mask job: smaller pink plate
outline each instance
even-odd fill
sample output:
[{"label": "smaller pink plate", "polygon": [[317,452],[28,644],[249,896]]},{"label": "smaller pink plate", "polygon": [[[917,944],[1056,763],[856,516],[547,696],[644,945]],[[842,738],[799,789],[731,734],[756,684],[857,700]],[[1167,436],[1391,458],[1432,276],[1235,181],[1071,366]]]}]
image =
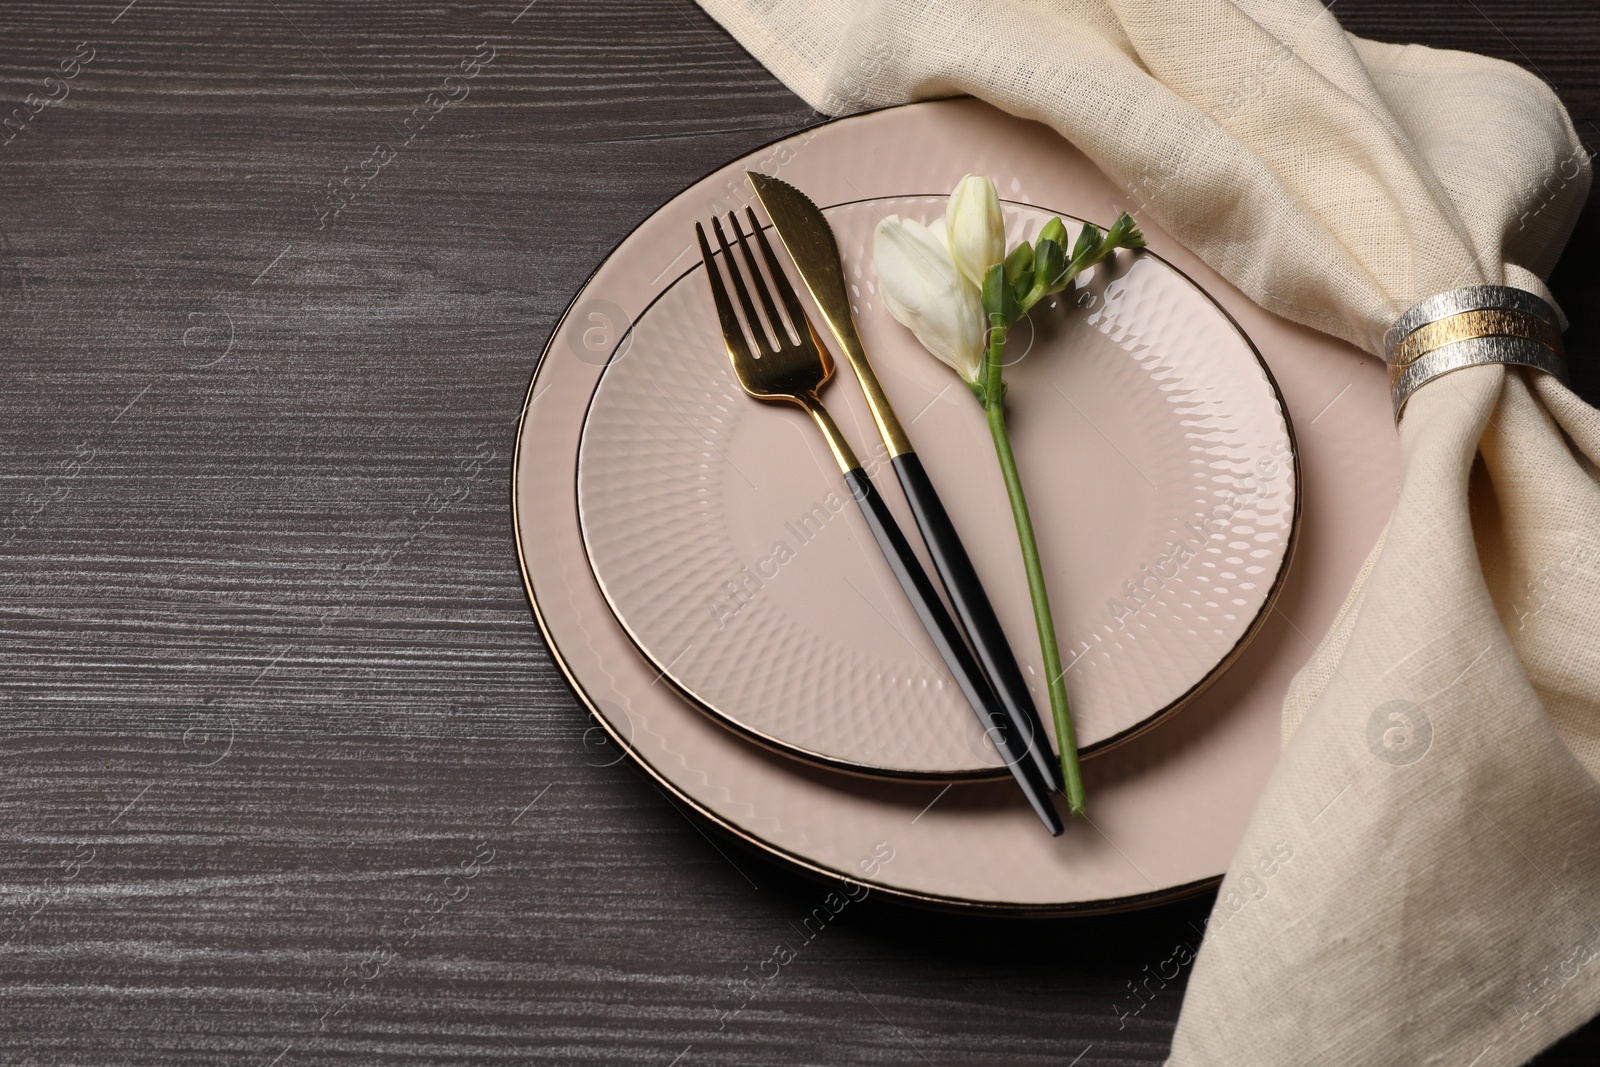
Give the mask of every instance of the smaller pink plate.
[{"label": "smaller pink plate", "polygon": [[[753,402],[733,380],[701,268],[694,265],[658,296],[613,355],[594,392],[578,452],[578,506],[589,563],[615,616],[644,655],[692,701],[758,741],[814,761],[866,773],[945,779],[1003,774],[1001,761],[901,594],[816,430],[797,408]],[[1069,305],[1042,309],[1013,334],[1007,378],[1010,421],[1051,591],[1080,744],[1092,752],[1128,739],[1200,691],[1243,647],[1267,609],[1290,555],[1297,513],[1297,469],[1292,439],[1275,384],[1237,324],[1190,279],[1153,253],[1124,254],[1080,278]],[[869,249],[875,224],[890,213],[930,222],[943,211],[943,197],[873,198],[826,209],[858,296],[855,309],[863,341],[969,549],[1048,722],[1042,667],[1014,528],[981,410],[964,385],[888,315],[877,296]],[[914,541],[914,526],[847,363],[823,396]],[[1010,239],[1032,238],[1055,211],[1008,203],[1005,218]]]}]

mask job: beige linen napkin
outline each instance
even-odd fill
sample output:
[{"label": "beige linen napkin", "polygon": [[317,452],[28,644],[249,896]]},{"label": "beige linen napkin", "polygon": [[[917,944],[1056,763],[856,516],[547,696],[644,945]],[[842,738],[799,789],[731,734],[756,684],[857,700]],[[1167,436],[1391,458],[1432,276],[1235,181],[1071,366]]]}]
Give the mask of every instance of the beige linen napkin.
[{"label": "beige linen napkin", "polygon": [[[1547,375],[1493,366],[1463,370],[1422,387],[1399,425],[1403,467],[1397,509],[1338,620],[1293,685],[1284,710],[1285,748],[1224,884],[1192,977],[1170,1062],[1177,1065],[1438,1064],[1485,1067],[1520,1063],[1600,1010],[1600,784],[1600,415]],[[1383,332],[1416,300],[1469,284],[1506,284],[1539,293],[1589,190],[1589,160],[1555,95],[1524,70],[1479,56],[1354,39],[1314,0],[903,0],[701,0],[704,7],[805,100],[831,114],[964,92],[1052,126],[1090,156],[1164,227],[1269,310],[1381,353]]]}]

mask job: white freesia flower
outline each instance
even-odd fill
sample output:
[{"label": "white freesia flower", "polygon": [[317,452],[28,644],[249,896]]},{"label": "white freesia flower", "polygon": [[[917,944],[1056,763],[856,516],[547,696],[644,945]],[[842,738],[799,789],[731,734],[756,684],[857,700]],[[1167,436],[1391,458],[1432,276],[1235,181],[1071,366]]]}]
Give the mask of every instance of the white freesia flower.
[{"label": "white freesia flower", "polygon": [[962,179],[948,199],[946,215],[949,245],[953,259],[964,277],[981,290],[984,277],[990,266],[1005,261],[1005,237],[1003,217],[995,184],[989,177],[969,174]]},{"label": "white freesia flower", "polygon": [[1004,219],[993,180],[967,174],[949,198],[945,214],[930,227],[891,215],[878,224],[873,237],[879,291],[892,317],[912,331],[923,346],[958,372],[985,410],[1015,523],[1030,592],[1060,750],[1061,778],[1069,809],[1080,816],[1085,811],[1084,788],[1055,627],[1048,603],[1039,553],[1005,419],[1004,351],[1010,329],[1047,296],[1064,291],[1083,272],[1121,249],[1142,249],[1145,241],[1130,216],[1122,212],[1107,231],[1086,226],[1075,246],[1079,256],[1069,259],[1062,220],[1050,220],[1037,242],[1019,244],[1004,284],[991,294],[993,318],[984,311],[983,281],[997,266],[1006,263]]},{"label": "white freesia flower", "polygon": [[874,236],[874,255],[880,293],[891,315],[914,333],[923,346],[951,367],[969,384],[976,382],[985,344],[985,319],[979,292],[961,274],[940,234],[915,221],[889,215],[878,224]]}]

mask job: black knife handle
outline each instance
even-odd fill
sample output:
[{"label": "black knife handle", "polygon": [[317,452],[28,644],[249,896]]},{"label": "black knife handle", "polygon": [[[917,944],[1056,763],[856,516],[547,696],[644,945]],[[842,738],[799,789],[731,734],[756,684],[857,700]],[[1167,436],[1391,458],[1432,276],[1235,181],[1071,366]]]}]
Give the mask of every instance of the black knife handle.
[{"label": "black knife handle", "polygon": [[1050,802],[1045,784],[1037,779],[1035,769],[1000,706],[956,626],[889,509],[862,468],[858,467],[845,472],[844,478],[894,575],[948,668],[1035,811],[1054,836],[1063,832],[1062,822]]},{"label": "black knife handle", "polygon": [[891,461],[944,587],[1000,703],[1019,734],[1019,743],[1053,792],[1061,792],[1059,766],[1021,670],[986,593],[955,528],[915,451],[896,455]]}]

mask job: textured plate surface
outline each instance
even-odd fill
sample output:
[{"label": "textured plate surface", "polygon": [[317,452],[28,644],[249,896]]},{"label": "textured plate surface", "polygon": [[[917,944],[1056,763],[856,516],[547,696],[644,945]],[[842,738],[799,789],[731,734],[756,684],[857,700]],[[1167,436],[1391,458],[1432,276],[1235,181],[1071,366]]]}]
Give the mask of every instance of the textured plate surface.
[{"label": "textured plate surface", "polygon": [[944,785],[883,780],[826,770],[764,750],[689,704],[641,656],[613,617],[584,556],[574,490],[577,450],[588,401],[622,330],[698,258],[690,237],[695,220],[748,202],[747,168],[778,174],[827,203],[949,189],[967,171],[1009,175],[1004,196],[1095,219],[1136,208],[1085,159],[1051,131],[970,100],[915,105],[842,120],[768,146],[717,171],[674,198],[625,240],[577,296],[548,344],[530,385],[517,447],[513,495],[515,533],[533,610],[552,652],[597,723],[588,735],[596,765],[630,758],[675,799],[770,855],[824,876],[847,877],[903,898],[945,905],[1052,914],[1117,909],[1192,892],[1221,876],[1279,751],[1280,710],[1290,679],[1331,623],[1393,505],[1399,461],[1381,362],[1330,338],[1272,317],[1245,298],[1145,217],[1140,219],[1153,249],[1209,292],[1255,341],[1278,383],[1296,430],[1303,500],[1301,527],[1281,594],[1238,661],[1179,714],[1085,765],[1090,815],[1053,840],[1007,781]]},{"label": "textured plate surface", "polygon": [[[601,589],[642,651],[692,699],[759,739],[826,762],[890,774],[946,777],[995,770],[1001,762],[890,573],[818,433],[798,407],[754,402],[733,379],[701,268],[672,284],[638,321],[597,388],[580,445],[578,495],[585,543]],[[1294,527],[1296,490],[1291,438],[1275,389],[1250,344],[1224,312],[1188,279],[1154,254],[1124,254],[1081,277],[1067,300],[1034,312],[1008,350],[1009,417],[1054,603],[1079,741],[1088,750],[1126,736],[1198,690],[1251,632],[1287,558]],[[855,290],[856,317],[869,353],[963,536],[1042,709],[1049,700],[1016,536],[981,408],[958,379],[888,315],[878,297],[869,254],[874,226],[891,213],[930,223],[944,211],[943,197],[870,199],[826,210]],[[847,363],[823,395],[884,493],[899,504],[898,485]],[[1054,212],[1008,203],[1007,233],[1031,240]],[[917,537],[907,509],[899,507],[903,529]]]}]

